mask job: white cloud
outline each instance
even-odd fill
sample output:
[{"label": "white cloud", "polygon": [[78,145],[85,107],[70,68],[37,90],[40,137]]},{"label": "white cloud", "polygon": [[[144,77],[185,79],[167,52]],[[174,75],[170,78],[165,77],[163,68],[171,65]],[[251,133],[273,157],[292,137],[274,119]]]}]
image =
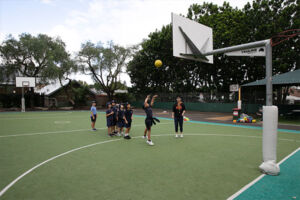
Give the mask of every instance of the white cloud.
[{"label": "white cloud", "polygon": [[40,0],[41,3],[45,4],[49,4],[53,3],[53,0]]},{"label": "white cloud", "polygon": [[[116,43],[125,46],[131,45],[139,43],[152,32],[171,22],[171,12],[186,15],[191,4],[196,3],[200,4],[203,1],[195,0],[80,0],[74,1],[69,0],[69,3],[79,4],[83,7],[68,11],[67,16],[56,23],[55,27],[49,27],[49,30],[42,31],[40,32],[54,36],[58,36],[67,44],[67,50],[73,53],[79,50],[82,43],[88,40],[95,42],[103,41],[104,42],[112,40]],[[249,0],[228,0],[232,6],[242,8]],[[59,1],[49,0],[40,0],[41,3],[59,6],[61,1]],[[223,0],[209,0],[219,5],[223,5]],[[4,40],[4,31],[0,35],[0,41]],[[29,33],[39,33],[39,30],[33,30]],[[129,82],[127,77],[125,81]]]}]

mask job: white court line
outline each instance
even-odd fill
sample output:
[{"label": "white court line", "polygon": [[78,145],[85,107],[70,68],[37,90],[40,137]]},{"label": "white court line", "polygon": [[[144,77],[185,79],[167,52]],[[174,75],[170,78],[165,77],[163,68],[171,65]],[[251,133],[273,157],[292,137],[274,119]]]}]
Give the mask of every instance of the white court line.
[{"label": "white court line", "polygon": [[[52,114],[46,113],[42,115],[34,115],[34,117],[25,117],[27,116],[21,117],[0,117],[0,120],[7,120],[8,118],[8,120],[12,119],[10,120],[17,119],[33,119],[48,118],[64,117],[66,117],[65,115],[69,115],[73,113],[71,112],[67,112],[63,113],[56,113],[58,114],[50,113]],[[56,116],[54,117],[46,117],[48,116]],[[59,115],[63,115],[64,116],[57,116]]]},{"label": "white court line", "polygon": [[[15,120],[22,119],[26,120],[35,119],[45,119],[60,118],[64,118],[69,116],[60,116],[46,117],[48,116],[42,117],[38,117],[34,116],[36,117],[26,117],[10,118],[0,118],[0,122],[2,120]],[[76,118],[82,118],[86,119],[85,117],[79,116],[71,116],[69,117]]]},{"label": "white court line", "polygon": [[[8,135],[4,135],[0,136],[0,138],[14,137],[27,136],[42,135],[58,133],[67,133],[76,132],[85,131],[89,131],[92,129],[76,129],[78,130],[74,130],[58,131],[44,132],[30,133],[20,134]],[[144,124],[143,124],[139,124],[137,125],[131,127],[144,126]],[[100,130],[107,129],[107,127],[103,128],[97,128],[97,130]],[[159,123],[162,124],[172,124],[170,123]]]},{"label": "white court line", "polygon": [[[253,185],[263,178],[263,177],[267,175],[263,174],[261,175],[246,185],[237,192],[228,198],[227,200],[232,200],[239,196],[242,193],[248,189]],[[290,154],[288,155],[284,158],[278,163],[280,165],[281,164],[293,155],[300,150],[300,148],[297,149]]]},{"label": "white court line", "polygon": [[[60,154],[50,158],[50,159],[47,160],[42,162],[30,169],[25,172],[11,182],[4,188],[0,191],[0,197],[10,188],[21,179],[25,176],[30,173],[36,169],[49,162],[55,159],[63,156],[76,151],[94,146],[100,144],[102,144],[121,140],[121,137],[120,139],[108,140],[91,144],[76,148]],[[187,133],[183,135],[198,136],[226,136],[237,137],[256,138],[260,138],[262,137],[255,136],[251,136],[235,135],[231,135],[213,134],[199,134]],[[161,135],[150,135],[154,137],[169,136],[174,136],[174,134],[163,134]],[[140,136],[135,136],[137,137],[132,137],[132,139],[143,138]],[[285,160],[281,161],[282,162]]]}]

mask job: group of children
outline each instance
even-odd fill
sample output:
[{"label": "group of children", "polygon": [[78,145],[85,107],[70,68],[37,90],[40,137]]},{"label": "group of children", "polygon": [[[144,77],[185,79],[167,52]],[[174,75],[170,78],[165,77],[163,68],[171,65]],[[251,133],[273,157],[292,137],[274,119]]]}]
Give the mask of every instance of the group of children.
[{"label": "group of children", "polygon": [[[129,135],[130,130],[132,121],[133,111],[131,108],[131,104],[129,103],[123,104],[119,104],[117,105],[114,100],[112,101],[107,103],[106,118],[107,122],[108,134],[110,137],[115,136],[123,136],[125,140],[126,139],[132,139]],[[91,126],[93,131],[96,131],[95,124],[97,117],[96,101],[92,103],[91,112]],[[125,133],[123,131],[124,127],[126,128]]]},{"label": "group of children", "polygon": [[[132,139],[129,135],[133,118],[133,111],[130,103],[121,104],[117,104],[113,99],[112,101],[107,103],[106,117],[108,130],[108,134],[110,137],[117,136],[122,136],[126,139]],[[151,139],[151,126],[157,122],[161,122],[157,118],[153,117],[152,107],[157,96],[158,95],[154,95],[151,99],[149,94],[145,99],[143,106],[146,115],[145,122],[145,126],[146,126],[143,137],[145,139],[147,139],[147,143],[152,146],[154,144]],[[172,117],[175,123],[175,127],[176,139],[178,136],[178,123],[180,127],[180,137],[183,137],[183,118],[185,111],[185,107],[182,102],[180,97],[178,97],[176,102],[173,107]],[[96,132],[95,124],[97,117],[96,102],[92,102],[91,112],[92,130]],[[124,134],[123,130],[124,127],[126,129]]]},{"label": "group of children", "polygon": [[[114,100],[112,101],[107,103],[106,117],[108,130],[108,134],[110,137],[115,136],[123,136],[125,140],[126,139],[131,139],[130,135],[129,137],[129,132],[130,132],[133,114],[133,110],[131,108],[131,104],[129,103],[123,104],[119,104],[117,105]],[[124,128],[126,129],[124,134]]]}]

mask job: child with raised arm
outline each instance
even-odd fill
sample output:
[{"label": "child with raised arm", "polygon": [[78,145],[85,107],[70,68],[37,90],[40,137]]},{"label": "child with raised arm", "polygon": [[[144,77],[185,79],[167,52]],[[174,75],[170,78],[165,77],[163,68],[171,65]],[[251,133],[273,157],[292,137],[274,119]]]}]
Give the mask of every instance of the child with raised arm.
[{"label": "child with raised arm", "polygon": [[155,99],[159,96],[158,95],[154,95],[151,100],[150,104],[149,105],[150,95],[148,95],[145,100],[144,103],[143,108],[146,114],[145,125],[146,127],[144,133],[144,138],[147,138],[147,144],[153,146],[154,144],[151,139],[151,128],[153,124],[153,119],[154,121],[152,107],[154,104]]}]

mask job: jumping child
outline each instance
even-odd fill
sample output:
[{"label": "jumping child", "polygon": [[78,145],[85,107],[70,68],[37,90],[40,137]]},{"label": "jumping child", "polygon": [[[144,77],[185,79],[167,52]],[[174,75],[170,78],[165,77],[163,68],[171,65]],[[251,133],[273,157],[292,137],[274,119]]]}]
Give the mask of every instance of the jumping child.
[{"label": "jumping child", "polygon": [[131,137],[129,135],[131,127],[131,125],[133,117],[133,110],[131,108],[131,104],[129,103],[127,103],[125,112],[125,116],[127,123],[125,123],[125,127],[126,129],[124,139],[131,139]]},{"label": "jumping child", "polygon": [[[147,142],[149,145],[153,146],[154,144],[151,139],[151,128],[153,124],[154,120],[153,116],[152,107],[154,104],[155,99],[159,96],[157,95],[153,96],[149,105],[148,101],[150,100],[150,95],[148,95],[145,100],[144,103],[143,108],[146,114],[145,124],[146,126],[144,133],[144,138],[147,138]],[[155,119],[157,120],[156,117]],[[146,136],[147,134],[147,137]]]}]

